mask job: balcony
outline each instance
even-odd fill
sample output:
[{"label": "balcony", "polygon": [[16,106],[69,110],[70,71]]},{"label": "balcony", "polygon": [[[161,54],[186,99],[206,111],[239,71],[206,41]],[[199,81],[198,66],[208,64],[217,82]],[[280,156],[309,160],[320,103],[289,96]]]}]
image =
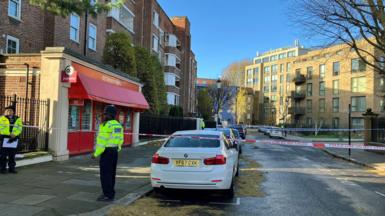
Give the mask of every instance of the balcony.
[{"label": "balcony", "polygon": [[303,91],[293,91],[292,94],[292,98],[295,100],[302,100],[306,98],[306,93]]},{"label": "balcony", "polygon": [[293,80],[294,81],[296,85],[300,85],[306,82],[306,78],[305,75],[301,74],[298,74],[298,76],[297,74]]},{"label": "balcony", "polygon": [[168,46],[167,47],[167,43],[166,46],[164,50],[165,53],[170,53],[174,54],[179,57],[181,57],[182,52],[181,51],[181,50],[176,47]]},{"label": "balcony", "polygon": [[289,114],[291,114],[295,116],[298,116],[305,115],[305,108],[303,107],[290,107],[289,110]]},{"label": "balcony", "polygon": [[380,94],[381,96],[385,96],[385,86],[378,86],[376,89],[379,95]]}]

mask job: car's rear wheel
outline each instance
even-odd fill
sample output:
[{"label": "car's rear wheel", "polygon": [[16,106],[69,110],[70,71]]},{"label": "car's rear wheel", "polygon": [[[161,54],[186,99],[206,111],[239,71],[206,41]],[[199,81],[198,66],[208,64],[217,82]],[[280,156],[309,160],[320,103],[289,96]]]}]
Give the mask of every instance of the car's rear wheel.
[{"label": "car's rear wheel", "polygon": [[224,196],[229,199],[232,199],[233,198],[235,193],[234,190],[234,185],[233,181],[234,183],[233,179],[230,187],[230,188],[224,191]]}]

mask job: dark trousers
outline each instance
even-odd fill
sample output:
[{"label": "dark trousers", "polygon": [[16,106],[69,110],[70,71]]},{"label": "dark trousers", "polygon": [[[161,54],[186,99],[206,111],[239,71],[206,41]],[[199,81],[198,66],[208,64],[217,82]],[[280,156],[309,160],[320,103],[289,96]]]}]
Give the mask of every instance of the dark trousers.
[{"label": "dark trousers", "polygon": [[115,184],[115,180],[116,172],[118,157],[118,149],[116,148],[106,148],[104,152],[102,154],[99,162],[100,170],[100,177],[103,193],[106,196],[110,198],[114,198],[115,194],[115,189],[114,191]]},{"label": "dark trousers", "polygon": [[0,170],[6,170],[7,158],[8,156],[8,167],[10,171],[16,170],[15,169],[16,164],[15,160],[16,148],[4,148],[2,147],[0,151]]}]

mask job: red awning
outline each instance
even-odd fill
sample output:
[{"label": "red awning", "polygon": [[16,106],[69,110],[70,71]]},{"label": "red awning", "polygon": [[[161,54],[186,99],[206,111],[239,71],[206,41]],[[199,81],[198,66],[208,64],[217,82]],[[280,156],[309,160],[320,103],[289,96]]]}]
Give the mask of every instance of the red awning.
[{"label": "red awning", "polygon": [[92,78],[82,73],[78,73],[78,77],[80,81],[72,85],[69,91],[69,98],[74,99],[89,99],[106,103],[111,104],[134,108],[143,109],[149,109],[149,106],[143,94],[140,92],[118,86]]}]

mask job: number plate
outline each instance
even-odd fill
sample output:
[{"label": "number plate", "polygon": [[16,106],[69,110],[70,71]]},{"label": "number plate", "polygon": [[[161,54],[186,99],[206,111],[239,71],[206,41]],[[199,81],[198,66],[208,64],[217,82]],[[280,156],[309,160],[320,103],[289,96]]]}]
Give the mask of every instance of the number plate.
[{"label": "number plate", "polygon": [[198,167],[200,165],[200,161],[198,160],[174,160],[174,165],[178,167]]}]

